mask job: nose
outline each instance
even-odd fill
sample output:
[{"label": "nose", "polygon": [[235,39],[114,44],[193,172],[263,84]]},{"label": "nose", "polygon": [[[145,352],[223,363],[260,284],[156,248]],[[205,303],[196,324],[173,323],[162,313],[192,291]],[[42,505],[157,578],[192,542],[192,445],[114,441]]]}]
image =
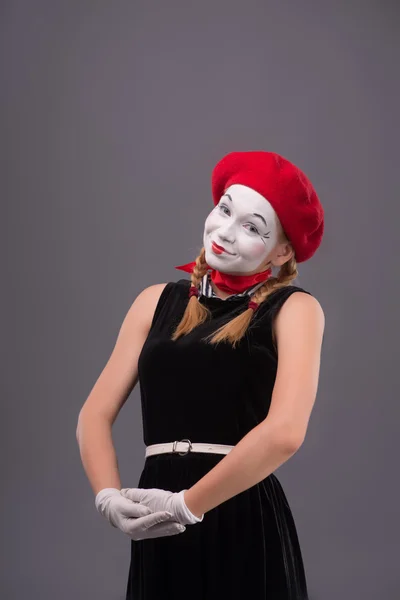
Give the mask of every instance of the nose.
[{"label": "nose", "polygon": [[234,230],[233,225],[229,224],[224,225],[218,228],[218,234],[221,240],[221,241],[225,241],[231,244],[234,242]]}]

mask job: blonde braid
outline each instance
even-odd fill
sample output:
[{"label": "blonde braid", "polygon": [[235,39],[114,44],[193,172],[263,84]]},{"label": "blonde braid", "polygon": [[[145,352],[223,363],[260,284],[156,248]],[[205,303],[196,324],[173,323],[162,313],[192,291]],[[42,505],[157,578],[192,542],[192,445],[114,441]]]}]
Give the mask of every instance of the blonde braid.
[{"label": "blonde braid", "polygon": [[[279,289],[290,285],[291,281],[297,277],[298,273],[295,257],[291,257],[287,262],[282,265],[276,277],[272,276],[250,297],[250,302],[254,302],[259,306],[274,292]],[[249,307],[229,322],[218,329],[212,334],[204,338],[211,343],[218,343],[224,340],[229,341],[235,347],[245,334],[250,324],[254,311],[253,309]]]},{"label": "blonde braid", "polygon": [[[227,341],[231,343],[234,349],[245,334],[250,324],[254,312],[253,308],[249,307],[240,314],[208,336],[202,339],[206,342],[215,345],[222,341]],[[290,285],[292,280],[296,278],[298,273],[296,260],[294,254],[287,262],[282,265],[276,277],[270,277],[250,298],[249,302],[254,302],[259,306],[274,292],[279,289]],[[192,296],[189,300],[183,316],[179,324],[170,339],[175,340],[182,336],[187,334],[211,316],[211,312],[207,307],[200,303],[197,297]],[[196,264],[191,275],[191,285],[197,287],[209,268],[205,260],[205,250],[203,246],[199,256],[196,259]]]},{"label": "blonde braid", "polygon": [[[189,300],[182,318],[174,332],[171,339],[175,341],[180,337],[187,334],[197,326],[204,322],[211,314],[210,309],[199,302],[197,296],[191,296]],[[199,255],[196,259],[196,263],[191,274],[191,283],[196,289],[209,268],[205,260],[205,250],[203,246]]]}]

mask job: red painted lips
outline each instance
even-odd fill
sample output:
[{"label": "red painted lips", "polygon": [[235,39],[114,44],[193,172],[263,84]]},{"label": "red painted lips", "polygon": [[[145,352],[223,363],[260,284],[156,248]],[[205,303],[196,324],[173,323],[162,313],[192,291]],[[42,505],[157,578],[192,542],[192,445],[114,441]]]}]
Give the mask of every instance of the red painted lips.
[{"label": "red painted lips", "polygon": [[213,241],[212,242],[212,247],[213,251],[217,254],[221,254],[224,252],[228,252],[221,246],[220,246]]}]

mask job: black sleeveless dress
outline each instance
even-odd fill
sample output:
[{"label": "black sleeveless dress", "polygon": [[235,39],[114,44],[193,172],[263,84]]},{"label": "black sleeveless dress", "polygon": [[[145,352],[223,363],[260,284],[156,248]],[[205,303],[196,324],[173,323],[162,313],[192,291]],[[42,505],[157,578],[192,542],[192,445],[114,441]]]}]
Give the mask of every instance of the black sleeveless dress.
[{"label": "black sleeveless dress", "polygon": [[[274,291],[253,316],[250,327],[235,349],[228,343],[222,342],[215,347],[200,340],[243,311],[249,300],[248,296],[231,297],[229,302],[217,297],[200,296],[199,301],[206,304],[212,312],[212,318],[175,342],[170,340],[172,332],[181,319],[188,301],[189,279],[167,283],[160,296],[148,336],[141,351],[138,364],[142,410],[144,443],[148,445],[186,439],[196,442],[236,445],[246,434],[266,417],[276,376],[277,357],[272,341],[272,319],[288,297],[296,291],[310,293],[300,287],[293,285]],[[300,547],[292,514],[279,480],[273,473],[258,484],[230,499],[206,513],[202,522],[187,526],[184,532],[173,536],[131,541],[131,557],[126,595],[128,600],[308,600],[306,581]],[[147,457],[137,487],[163,489],[175,492],[190,488],[220,461],[225,455],[190,452],[185,455],[166,453]]]}]

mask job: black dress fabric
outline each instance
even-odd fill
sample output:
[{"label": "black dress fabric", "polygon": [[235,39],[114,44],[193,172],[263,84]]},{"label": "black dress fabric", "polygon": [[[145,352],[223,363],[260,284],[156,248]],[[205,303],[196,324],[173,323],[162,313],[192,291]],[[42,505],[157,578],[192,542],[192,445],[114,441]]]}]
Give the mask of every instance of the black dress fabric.
[{"label": "black dress fabric", "polygon": [[[247,433],[264,419],[268,412],[277,369],[277,357],[272,341],[272,320],[287,298],[296,291],[310,293],[300,287],[291,285],[273,292],[253,316],[250,327],[234,350],[230,343],[222,342],[215,346],[202,342],[203,338],[244,310],[249,300],[248,296],[231,297],[229,302],[220,298],[201,296],[199,300],[210,308],[213,317],[176,341],[169,338],[181,319],[188,301],[189,280],[181,279],[176,282],[169,282],[161,293],[153,318],[150,330],[139,357],[138,366],[142,411],[144,444],[148,445],[186,439],[196,442],[236,445]],[[187,526],[184,532],[173,536],[131,541],[131,557],[126,594],[126,600],[308,600],[306,581],[299,542],[291,510],[279,480],[273,473],[262,481],[206,513],[202,522]],[[225,455],[190,452],[185,455],[167,453],[146,457],[137,488],[158,488],[177,492],[191,487],[218,463]]]}]

